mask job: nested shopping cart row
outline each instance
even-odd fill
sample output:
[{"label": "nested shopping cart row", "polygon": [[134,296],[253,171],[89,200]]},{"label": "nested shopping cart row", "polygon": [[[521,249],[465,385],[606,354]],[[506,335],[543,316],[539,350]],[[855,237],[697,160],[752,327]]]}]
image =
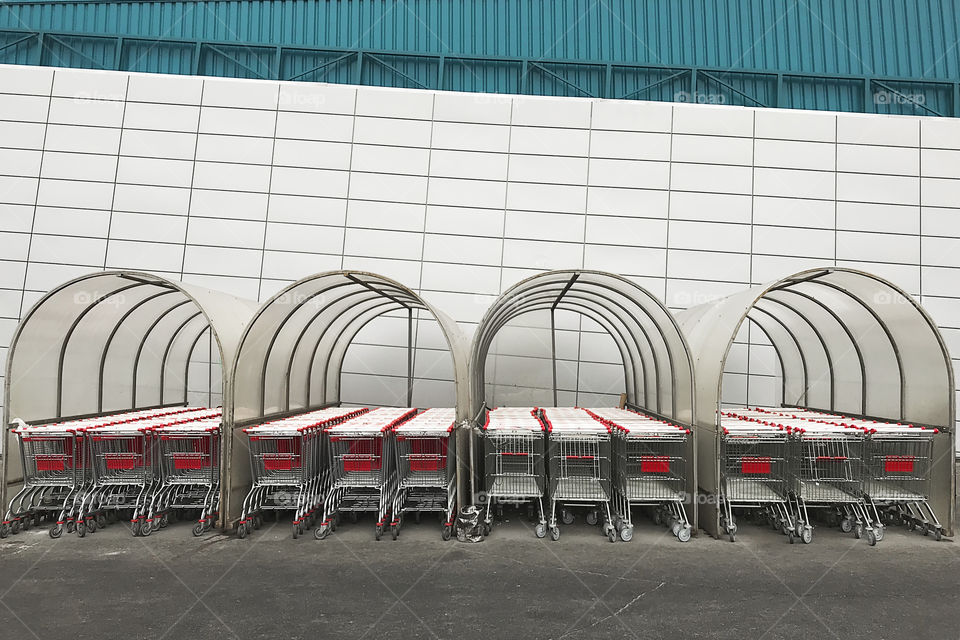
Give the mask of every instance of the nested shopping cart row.
[{"label": "nested shopping cart row", "polygon": [[0,531],[0,538],[46,520],[52,521],[49,531],[50,537],[59,538],[65,531],[82,537],[128,512],[134,535],[148,535],[157,528],[166,526],[172,509],[180,508],[197,509],[200,514],[193,534],[200,535],[214,523],[219,504],[221,410],[183,407],[135,411],[71,421],[38,425],[19,424],[13,431],[19,442],[25,484],[9,503]]},{"label": "nested shopping cart row", "polygon": [[355,520],[364,512],[373,512],[376,518],[375,536],[378,541],[388,526],[394,539],[398,537],[405,514],[440,513],[444,540],[451,536],[455,506],[454,470],[455,466],[454,447],[449,446],[455,418],[454,409],[439,409],[383,408],[375,409],[327,408],[266,423],[245,429],[249,439],[253,483],[244,505],[238,533],[242,538],[261,524],[263,511],[293,510],[293,538],[298,537],[315,524],[314,536],[322,540],[335,530],[344,514]]},{"label": "nested shopping cart row", "polygon": [[778,528],[793,541],[795,536],[808,544],[813,538],[812,510],[824,511],[846,533],[852,532],[859,538],[865,535],[871,546],[883,539],[886,523],[903,523],[940,538],[944,530],[929,503],[931,459],[937,430],[906,424],[879,422],[802,409],[739,409],[721,413],[721,525],[734,541],[737,528],[733,507],[759,508],[773,527]]},{"label": "nested shopping cart row", "polygon": [[[671,423],[622,409],[536,408],[499,408],[486,412],[483,430],[486,493],[485,534],[490,532],[494,511],[501,512],[504,504],[527,504],[538,537],[544,537],[548,530],[553,541],[560,538],[560,523],[569,525],[575,521],[574,509],[586,509],[586,523],[600,526],[600,530],[612,543],[618,536],[626,542],[633,538],[632,507],[652,506],[657,521],[667,522],[681,541],[689,540],[692,530],[684,508],[689,452],[689,431]],[[545,500],[550,510],[543,510]]]}]

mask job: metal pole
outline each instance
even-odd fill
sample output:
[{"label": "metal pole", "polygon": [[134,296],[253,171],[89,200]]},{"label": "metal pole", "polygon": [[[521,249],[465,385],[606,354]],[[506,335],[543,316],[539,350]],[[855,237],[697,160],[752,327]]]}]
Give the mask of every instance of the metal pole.
[{"label": "metal pole", "polygon": [[550,316],[551,346],[552,372],[553,396],[553,406],[558,406],[557,375],[556,349],[555,328],[555,311],[551,307]]},{"label": "metal pole", "polygon": [[413,309],[408,307],[408,327],[407,360],[407,396],[406,407],[412,407],[413,387],[413,371],[414,367],[413,354]]}]

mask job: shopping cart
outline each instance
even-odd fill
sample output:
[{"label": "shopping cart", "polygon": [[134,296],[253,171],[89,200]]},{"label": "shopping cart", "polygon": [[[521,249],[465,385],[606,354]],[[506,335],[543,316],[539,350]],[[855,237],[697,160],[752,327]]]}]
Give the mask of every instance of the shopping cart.
[{"label": "shopping cart", "polygon": [[526,504],[530,516],[537,521],[534,530],[536,536],[541,539],[546,535],[547,525],[543,503],[545,492],[545,437],[543,425],[536,416],[537,409],[527,408],[497,408],[485,412],[482,433],[484,444],[485,499],[486,507],[482,532],[485,537],[492,529],[494,508],[501,517],[503,506],[507,504],[519,505]]},{"label": "shopping cart", "polygon": [[864,488],[865,499],[877,524],[876,529],[878,540],[882,540],[884,528],[881,512],[888,522],[905,524],[909,530],[918,529],[925,535],[932,534],[938,542],[944,535],[944,528],[929,503],[930,489],[930,469],[933,453],[934,439],[939,432],[935,429],[904,425],[844,420],[849,425],[864,430],[866,438],[865,454],[867,473]]},{"label": "shopping cart", "polygon": [[[736,539],[738,525],[733,508],[753,509],[748,514],[764,516],[772,527],[781,531],[793,542],[797,529],[790,510],[789,473],[790,440],[788,431],[757,420],[741,417],[731,412],[720,412],[720,484],[719,499],[721,511],[720,524],[733,543]],[[812,540],[812,530],[803,529],[799,534],[806,543]]]},{"label": "shopping cart", "polygon": [[179,424],[159,427],[155,430],[162,472],[160,488],[153,500],[158,511],[162,513],[160,527],[164,526],[175,509],[188,509],[199,510],[199,518],[193,529],[193,536],[199,536],[212,527],[219,513],[220,485],[220,449],[221,421],[219,417]]},{"label": "shopping cart", "polygon": [[557,520],[557,506],[561,508],[561,523],[568,525],[575,521],[572,507],[585,507],[589,509],[586,516],[587,523],[591,525],[600,524],[602,533],[612,542],[616,542],[617,534],[610,508],[612,490],[611,457],[611,429],[580,409],[564,408],[540,409],[540,414],[547,428],[548,440],[548,491],[550,502],[550,516],[548,525],[552,539],[556,541],[561,536]]},{"label": "shopping cart", "polygon": [[688,542],[693,532],[684,508],[686,489],[686,471],[688,467],[689,430],[668,422],[624,409],[585,409],[592,417],[612,429],[614,502],[616,513],[614,523],[622,540],[629,543],[633,534],[632,508],[645,506],[654,508],[654,520],[657,524],[666,523],[681,542]]},{"label": "shopping cart", "polygon": [[874,545],[882,538],[883,532],[877,533],[876,523],[868,511],[864,496],[864,482],[866,478],[866,467],[864,463],[865,439],[862,431],[840,425],[801,418],[785,412],[781,413],[764,409],[736,411],[737,416],[763,421],[772,426],[785,429],[790,433],[791,449],[788,466],[790,493],[790,503],[797,531],[804,543],[812,540],[813,527],[810,516],[810,508],[825,509],[835,517],[844,533],[853,532],[858,539],[866,535],[869,545]]},{"label": "shopping cart", "polygon": [[[27,528],[45,518],[53,520],[49,533],[52,538],[59,538],[65,530],[69,533],[75,530],[75,518],[80,499],[86,495],[93,480],[83,434],[88,430],[102,426],[136,422],[161,416],[185,416],[201,410],[197,408],[168,407],[146,410],[130,411],[64,422],[32,425],[17,421],[19,425],[12,431],[19,441],[24,480],[23,486],[10,502],[4,519],[0,526],[0,538]],[[107,522],[104,514],[91,514],[84,527],[84,531],[93,531]]]},{"label": "shopping cart", "polygon": [[262,524],[264,511],[274,511],[279,518],[279,511],[293,511],[292,536],[295,540],[313,524],[317,510],[323,502],[323,495],[328,483],[324,461],[323,429],[352,419],[365,413],[366,409],[330,407],[272,421],[243,429],[248,436],[250,454],[252,485],[244,501],[241,516],[237,526],[237,535],[242,539],[254,529],[259,529]]},{"label": "shopping cart", "polygon": [[418,523],[423,512],[438,512],[443,525],[442,538],[447,541],[452,534],[456,495],[454,489],[455,447],[451,446],[451,436],[455,422],[455,409],[426,409],[393,429],[398,477],[398,488],[392,510],[391,534],[394,540],[398,537],[404,513],[413,513]]},{"label": "shopping cart", "polygon": [[[44,516],[56,514],[56,522],[65,523],[77,492],[82,489],[85,478],[82,439],[77,437],[77,427],[68,425],[39,429],[21,425],[12,431],[19,439],[24,481],[23,487],[11,501],[3,522],[0,526],[0,538],[28,529],[34,524],[39,524]],[[59,538],[65,525],[54,524],[49,531],[52,538]]]},{"label": "shopping cart", "polygon": [[930,481],[930,466],[932,458],[934,439],[939,433],[938,429],[903,423],[894,423],[856,418],[807,409],[777,410],[779,415],[854,429],[862,432],[865,440],[863,454],[866,467],[863,489],[865,502],[872,518],[877,541],[884,539],[885,522],[906,525],[909,530],[918,529],[925,535],[933,535],[938,541],[943,537],[944,529],[929,503]]},{"label": "shopping cart", "polygon": [[349,513],[356,519],[361,512],[376,512],[375,540],[380,540],[394,502],[398,485],[397,472],[394,466],[393,440],[390,436],[390,431],[416,414],[416,409],[378,408],[347,422],[324,429],[328,446],[332,484],[324,502],[324,512],[321,524],[314,530],[315,538],[321,540],[327,537],[336,527],[342,513]]}]

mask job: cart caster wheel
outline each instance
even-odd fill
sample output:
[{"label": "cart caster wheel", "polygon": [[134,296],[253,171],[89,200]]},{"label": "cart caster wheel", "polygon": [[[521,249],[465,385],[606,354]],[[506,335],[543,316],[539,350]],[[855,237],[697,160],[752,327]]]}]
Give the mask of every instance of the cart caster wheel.
[{"label": "cart caster wheel", "polygon": [[300,532],[300,528],[298,524],[294,523],[292,526],[292,537],[295,541],[299,536]]},{"label": "cart caster wheel", "polygon": [[153,526],[151,522],[145,521],[142,525],[140,530],[141,536],[146,537],[150,535],[153,530]]},{"label": "cart caster wheel", "polygon": [[538,523],[535,528],[534,532],[535,532],[536,537],[541,539],[545,537],[546,533],[546,526],[542,523]]},{"label": "cart caster wheel", "polygon": [[553,541],[558,541],[560,537],[560,532],[559,527],[554,526],[550,530],[550,536]]},{"label": "cart caster wheel", "polygon": [[[131,523],[131,532],[134,537],[140,536],[140,525],[139,521]],[[68,523],[68,528],[67,532],[70,533],[71,531],[72,525]]]},{"label": "cart caster wheel", "polygon": [[375,539],[376,541],[380,541],[383,533],[383,526],[381,525],[377,525],[375,529]]},{"label": "cart caster wheel", "polygon": [[906,522],[906,527],[908,531],[913,531],[917,528],[917,524],[914,520],[910,519],[909,518]]},{"label": "cart caster wheel", "polygon": [[614,528],[613,530],[612,527],[606,534],[609,541],[612,543],[616,542],[618,535],[617,537],[617,533]]},{"label": "cart caster wheel", "polygon": [[330,529],[329,525],[322,524],[314,530],[314,536],[316,540],[322,540],[326,538],[330,533]]},{"label": "cart caster wheel", "polygon": [[237,535],[239,539],[244,539],[248,533],[245,523],[240,523],[237,527]]},{"label": "cart caster wheel", "polygon": [[262,518],[260,515],[256,515],[253,520],[253,526],[255,530],[259,530],[262,526],[263,522]]},{"label": "cart caster wheel", "polygon": [[96,516],[97,525],[100,529],[104,529],[108,523],[106,515],[101,513]]},{"label": "cart caster wheel", "polygon": [[79,538],[84,538],[87,532],[85,523],[81,522],[76,524],[76,533]]},{"label": "cart caster wheel", "polygon": [[736,524],[730,524],[727,528],[728,535],[731,542],[736,542],[736,535],[738,528]]},{"label": "cart caster wheel", "polygon": [[595,526],[599,520],[599,514],[595,511],[591,511],[587,513],[586,519],[586,523],[591,526]]},{"label": "cart caster wheel", "polygon": [[397,540],[399,536],[399,525],[391,525],[391,536],[393,540]]},{"label": "cart caster wheel", "polygon": [[867,530],[866,535],[867,541],[870,546],[876,546],[878,539],[874,530]]},{"label": "cart caster wheel", "polygon": [[692,531],[692,527],[688,524],[681,527],[680,531],[678,532],[677,537],[680,542],[687,542],[691,539]]},{"label": "cart caster wheel", "polygon": [[49,533],[50,538],[55,539],[60,538],[63,533],[63,527],[60,525],[55,525],[50,528]]},{"label": "cart caster wheel", "polygon": [[66,528],[66,532],[67,534],[71,534],[75,532],[75,522],[71,521],[67,523]]},{"label": "cart caster wheel", "polygon": [[449,541],[451,537],[452,533],[452,525],[445,525],[442,530],[441,536],[443,541]]},{"label": "cart caster wheel", "polygon": [[877,525],[874,529],[877,541],[878,542],[883,541],[885,534],[885,525]]},{"label": "cart caster wheel", "polygon": [[678,521],[673,523],[671,527],[671,531],[674,536],[678,536],[682,528],[682,525]]},{"label": "cart caster wheel", "polygon": [[930,532],[930,528],[928,525],[924,525],[926,526],[923,526],[922,534],[925,536],[928,536]]},{"label": "cart caster wheel", "polygon": [[92,534],[96,532],[98,528],[96,521],[92,518],[88,518],[86,522],[87,524],[88,532]]},{"label": "cart caster wheel", "polygon": [[620,537],[623,542],[631,542],[633,535],[633,526],[623,526],[619,532]]},{"label": "cart caster wheel", "polygon": [[809,544],[812,542],[813,534],[813,529],[809,526],[804,526],[800,532],[801,541],[805,544]]},{"label": "cart caster wheel", "polygon": [[936,528],[934,531],[934,536],[935,540],[939,542],[940,541],[942,540],[942,532],[940,528]]},{"label": "cart caster wheel", "polygon": [[29,530],[32,524],[32,517],[29,515],[22,519],[21,524],[21,529],[25,532]]},{"label": "cart caster wheel", "polygon": [[864,530],[863,525],[858,523],[854,527],[853,531],[855,538],[860,539],[863,537]]},{"label": "cart caster wheel", "polygon": [[169,524],[169,518],[168,514],[164,513],[161,517],[159,521],[159,528],[163,529],[167,527]]},{"label": "cart caster wheel", "polygon": [[5,524],[0,524],[0,539],[5,539],[10,533],[10,529],[9,525]]},{"label": "cart caster wheel", "polygon": [[786,533],[787,536],[789,541],[789,544],[793,545],[795,543],[796,537],[795,532],[792,530],[788,530]]},{"label": "cart caster wheel", "polygon": [[493,529],[489,523],[486,523],[482,526],[481,531],[481,535],[484,537],[488,537]]},{"label": "cart caster wheel", "polygon": [[567,510],[563,510],[561,516],[561,520],[564,525],[570,525],[574,523],[575,517],[573,513]]},{"label": "cart caster wheel", "polygon": [[204,528],[203,523],[198,523],[193,527],[192,532],[193,536],[198,537],[202,536],[204,532]]},{"label": "cart caster wheel", "polygon": [[852,521],[848,518],[843,518],[840,522],[840,528],[843,533],[850,533],[853,529],[853,525]]},{"label": "cart caster wheel", "polygon": [[21,529],[21,524],[19,520],[14,520],[10,526],[10,530],[13,535],[15,535],[19,533]]}]

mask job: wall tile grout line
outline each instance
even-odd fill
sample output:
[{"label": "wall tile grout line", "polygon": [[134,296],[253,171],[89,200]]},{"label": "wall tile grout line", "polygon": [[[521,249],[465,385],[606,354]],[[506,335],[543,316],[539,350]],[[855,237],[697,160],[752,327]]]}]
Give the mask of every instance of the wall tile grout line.
[{"label": "wall tile grout line", "polygon": [[[33,209],[31,220],[30,231],[25,258],[23,281],[23,289],[26,290],[29,277],[29,266],[30,258],[33,247],[33,240],[36,224],[37,210],[39,206],[42,181],[43,160],[46,152],[46,147],[47,133],[49,129],[49,120],[55,81],[57,70],[51,71],[50,90],[50,94],[48,97],[43,138],[37,175],[36,191],[34,196]],[[22,318],[24,313],[24,296],[21,295],[18,317]]]},{"label": "wall tile grout line", "polygon": [[[116,197],[116,189],[119,178],[123,147],[124,124],[125,120],[128,101],[125,99],[123,103],[121,117],[121,124],[116,157],[116,162],[109,214],[104,253],[103,269],[106,270],[109,262],[110,238],[113,223],[114,209],[114,205]],[[127,76],[125,86],[125,98],[129,97],[130,76]]]},{"label": "wall tile grout line", "polygon": [[351,119],[351,136],[348,164],[349,170],[347,178],[345,196],[345,206],[343,216],[343,237],[341,243],[341,259],[340,268],[344,269],[347,233],[349,228],[352,179],[353,175],[353,166],[354,154],[356,143],[356,132],[357,108],[359,97],[359,89],[355,89],[353,93],[353,107]]},{"label": "wall tile grout line", "polygon": [[199,104],[197,112],[196,136],[194,140],[193,162],[191,170],[190,188],[189,188],[186,206],[186,222],[184,228],[184,238],[180,270],[181,280],[185,279],[187,250],[189,243],[189,230],[193,205],[194,187],[196,177],[197,155],[199,149],[200,139],[200,132],[203,113],[204,94],[206,87],[206,81],[201,79]]},{"label": "wall tile grout line", "polygon": [[282,89],[282,84],[278,83],[277,88],[277,108],[275,113],[274,128],[274,135],[271,147],[271,160],[266,199],[266,206],[264,212],[264,218],[263,235],[260,253],[260,267],[259,271],[257,301],[262,301],[262,286],[267,240],[270,222],[270,204],[272,193],[273,179],[275,168],[273,161],[276,153],[276,136],[279,117],[280,98]]}]

